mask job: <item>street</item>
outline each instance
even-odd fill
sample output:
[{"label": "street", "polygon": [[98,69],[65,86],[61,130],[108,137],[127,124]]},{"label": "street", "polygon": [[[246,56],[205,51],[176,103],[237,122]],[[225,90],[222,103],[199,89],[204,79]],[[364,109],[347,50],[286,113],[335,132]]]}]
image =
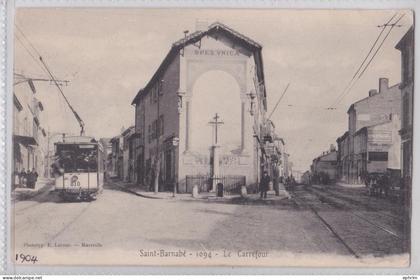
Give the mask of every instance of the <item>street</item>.
[{"label": "street", "polygon": [[[298,265],[302,263],[315,265],[327,260],[329,266],[350,265],[370,264],[378,265],[388,257],[393,259],[393,265],[407,265],[408,259],[403,225],[395,218],[400,208],[377,209],[382,205],[396,205],[388,202],[384,204],[377,198],[371,199],[351,190],[338,193],[335,187],[328,188],[329,196],[322,186],[298,186],[291,193],[293,198],[269,203],[265,201],[249,202],[241,200],[224,201],[153,199],[143,198],[121,190],[117,185],[109,183],[95,202],[62,202],[56,194],[48,191],[27,200],[14,202],[14,220],[15,254],[36,255],[39,264],[53,264],[66,263],[77,264],[155,264],[158,259],[148,256],[146,252],[163,249],[175,252],[186,249],[189,264],[235,264],[244,252],[261,252],[261,258],[249,257],[241,260],[241,264],[259,263],[269,265]],[[165,260],[169,264],[185,263],[182,257]],[[369,199],[369,206],[360,206]],[[353,213],[366,219],[357,218]],[[334,193],[342,198],[335,198]],[[229,253],[231,257],[222,256]],[[328,201],[326,197],[335,202]]]}]

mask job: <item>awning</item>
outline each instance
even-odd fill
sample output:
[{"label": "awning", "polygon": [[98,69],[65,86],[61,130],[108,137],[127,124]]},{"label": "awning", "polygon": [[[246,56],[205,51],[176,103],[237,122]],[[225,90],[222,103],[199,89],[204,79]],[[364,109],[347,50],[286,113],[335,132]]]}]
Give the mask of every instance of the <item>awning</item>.
[{"label": "awning", "polygon": [[31,145],[37,146],[38,144],[34,137],[29,136],[13,135],[13,141],[21,144],[26,146]]}]

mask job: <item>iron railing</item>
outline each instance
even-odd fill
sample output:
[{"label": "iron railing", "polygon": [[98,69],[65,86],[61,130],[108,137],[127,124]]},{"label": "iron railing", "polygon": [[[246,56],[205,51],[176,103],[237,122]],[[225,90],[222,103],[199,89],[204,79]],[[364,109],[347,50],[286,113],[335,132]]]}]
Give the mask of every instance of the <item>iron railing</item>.
[{"label": "iron railing", "polygon": [[229,175],[217,176],[214,177],[209,175],[196,175],[192,176],[186,176],[186,193],[192,193],[193,186],[197,184],[198,192],[208,192],[212,190],[213,185],[215,186],[219,183],[223,184],[224,194],[229,195],[236,194],[240,194],[241,186],[246,186],[246,176]]}]

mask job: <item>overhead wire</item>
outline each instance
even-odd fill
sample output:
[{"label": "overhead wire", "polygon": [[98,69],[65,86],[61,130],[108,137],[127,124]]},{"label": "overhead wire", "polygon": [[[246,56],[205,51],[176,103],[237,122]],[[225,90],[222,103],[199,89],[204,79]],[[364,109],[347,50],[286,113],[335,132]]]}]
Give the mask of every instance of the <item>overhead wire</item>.
[{"label": "overhead wire", "polygon": [[[16,23],[15,25],[17,29],[25,39],[27,42],[38,56],[44,70],[51,78],[57,88],[66,102],[71,111],[78,122],[81,129],[81,135],[85,134],[84,133],[84,123],[80,116],[78,114],[74,109],[65,95],[61,87],[58,83],[57,80],[52,72],[49,68],[46,63],[43,59],[41,54],[40,53],[36,48],[29,40],[24,33]],[[34,57],[30,51],[25,47],[25,48],[31,55],[34,59]]]},{"label": "overhead wire", "polygon": [[353,82],[358,74],[376,46],[378,42],[385,30],[389,23],[394,19],[397,14],[396,12],[382,27],[382,28],[374,42],[370,48],[368,52],[357,69],[350,80],[349,81],[346,86],[341,93],[334,101],[329,107],[330,108],[334,108],[339,102],[346,94],[346,93],[352,85]]},{"label": "overhead wire", "polygon": [[[330,107],[331,108],[336,107],[345,96],[350,93],[352,89],[355,85],[360,79],[366,71],[369,66],[382,47],[388,37],[393,29],[404,16],[406,14],[402,14],[394,23],[390,24],[393,18],[394,19],[397,14],[396,12],[391,18],[388,22],[382,25],[382,29],[367,55],[363,61],[361,65],[355,73],[351,81],[353,81],[350,87],[345,90]],[[379,40],[378,40],[384,32],[385,28],[391,26],[381,41],[376,49],[373,54],[363,68],[363,66],[370,54],[372,54],[374,47]],[[330,123],[332,115],[328,115],[328,123]],[[356,75],[358,77],[355,79]]]},{"label": "overhead wire", "polygon": [[273,114],[278,106],[280,102],[285,95],[290,85],[290,83],[288,83],[282,94],[276,104],[269,116],[268,119],[270,119]]},{"label": "overhead wire", "polygon": [[385,36],[380,43],[378,47],[373,54],[367,63],[363,68],[363,70],[359,73],[357,77],[349,88],[335,101],[331,107],[333,107],[340,103],[343,98],[348,94],[349,94],[355,85],[360,79],[366,71],[369,66],[380,50],[388,37],[393,29],[404,16],[406,14],[402,14],[397,20],[396,22],[390,25],[389,24],[389,23],[384,24],[383,28],[385,28],[389,26],[391,26],[389,30],[387,32]]},{"label": "overhead wire", "polygon": [[377,53],[378,53],[385,41],[388,37],[393,29],[398,23],[405,15],[406,14],[402,14],[399,18],[395,23],[391,25],[391,27],[385,37],[381,43],[378,48],[373,55],[366,66],[364,67],[363,71],[359,74],[358,79],[364,74],[367,68],[375,57]]},{"label": "overhead wire", "polygon": [[25,50],[44,73],[48,74],[39,61],[35,56],[28,48],[22,40],[15,33],[17,41],[20,43]]}]

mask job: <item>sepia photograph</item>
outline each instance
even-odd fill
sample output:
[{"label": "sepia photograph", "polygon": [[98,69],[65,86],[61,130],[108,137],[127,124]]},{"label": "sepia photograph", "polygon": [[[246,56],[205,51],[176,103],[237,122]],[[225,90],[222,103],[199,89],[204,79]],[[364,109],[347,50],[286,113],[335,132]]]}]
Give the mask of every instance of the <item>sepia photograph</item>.
[{"label": "sepia photograph", "polygon": [[413,156],[414,34],[414,12],[410,10],[372,10],[141,8],[20,8],[15,11],[13,29],[13,94],[11,170],[11,262],[18,266],[69,265],[296,267],[359,267],[405,268],[410,266]]}]

